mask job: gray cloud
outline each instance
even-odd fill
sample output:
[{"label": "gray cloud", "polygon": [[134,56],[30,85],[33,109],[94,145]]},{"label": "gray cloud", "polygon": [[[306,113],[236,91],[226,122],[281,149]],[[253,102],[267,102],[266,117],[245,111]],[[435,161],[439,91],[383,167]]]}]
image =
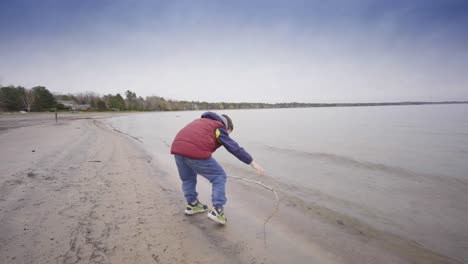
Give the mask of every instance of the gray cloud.
[{"label": "gray cloud", "polygon": [[44,85],[53,91],[66,93],[71,92],[95,91],[102,94],[121,93],[129,89],[141,96],[157,95],[176,99],[210,101],[287,102],[291,101],[310,102],[342,102],[428,100],[467,100],[468,96],[468,57],[464,42],[451,25],[442,23],[432,29],[419,30],[413,26],[408,30],[403,30],[405,18],[414,11],[403,8],[382,14],[370,22],[345,17],[329,26],[326,19],[310,22],[298,21],[280,17],[269,23],[236,20],[235,16],[224,20],[215,14],[206,16],[206,10],[196,9],[190,11],[188,17],[183,17],[184,13],[174,11],[177,6],[165,9],[157,16],[153,18],[146,13],[127,24],[115,20],[115,9],[107,9],[102,17],[96,16],[94,22],[54,36],[34,36],[34,41],[27,42],[24,35],[18,40],[0,46],[0,56],[9,63],[0,63],[0,73],[4,85],[9,83],[27,86]]}]

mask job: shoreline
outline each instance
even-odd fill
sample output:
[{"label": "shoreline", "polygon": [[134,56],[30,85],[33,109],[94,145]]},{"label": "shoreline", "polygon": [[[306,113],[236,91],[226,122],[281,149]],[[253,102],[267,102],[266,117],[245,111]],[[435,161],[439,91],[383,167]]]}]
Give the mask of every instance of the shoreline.
[{"label": "shoreline", "polygon": [[[106,118],[116,116],[86,114],[63,119],[56,123],[54,119],[20,120],[21,127],[13,126],[0,132],[0,143],[2,147],[0,179],[0,253],[2,263],[54,262],[59,263],[182,263],[211,262],[240,263],[314,263],[462,263],[423,248],[416,243],[377,230],[367,229],[366,225],[340,215],[338,223],[336,213],[320,206],[310,207],[280,193],[280,211],[266,224],[267,240],[263,240],[263,222],[272,211],[272,194],[249,184],[229,180],[228,185],[230,200],[226,211],[229,221],[227,227],[219,227],[201,215],[186,217],[183,213],[183,196],[173,163],[157,156],[150,155],[135,139],[113,130],[106,122]],[[200,179],[199,192],[201,201],[209,201],[210,184]]]},{"label": "shoreline", "polygon": [[55,112],[43,112],[21,113],[16,112],[12,113],[0,113],[0,133],[5,130],[13,129],[22,127],[48,124],[62,122],[73,120],[88,119],[103,119],[132,114],[133,113],[115,113],[109,112],[99,113],[95,112],[91,113],[84,113],[58,112],[58,118],[57,122],[55,121]]},{"label": "shoreline", "polygon": [[[0,263],[170,263],[191,262],[187,259],[208,259],[201,254],[203,248],[196,245],[189,247],[184,245],[184,235],[191,230],[183,224],[186,220],[171,203],[175,199],[162,179],[154,180],[156,170],[148,157],[131,141],[107,128],[101,121],[94,119],[79,119],[28,126],[8,130],[0,135],[2,150],[2,160],[0,184]],[[203,237],[192,235],[195,240],[203,241]],[[210,258],[219,257],[219,254],[213,253]],[[34,131],[34,137],[29,136]]]}]

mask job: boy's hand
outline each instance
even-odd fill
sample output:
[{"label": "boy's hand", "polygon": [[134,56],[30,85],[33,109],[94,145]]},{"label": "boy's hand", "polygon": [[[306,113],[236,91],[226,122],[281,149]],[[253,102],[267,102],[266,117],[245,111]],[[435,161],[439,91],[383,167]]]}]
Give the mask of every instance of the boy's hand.
[{"label": "boy's hand", "polygon": [[254,168],[260,176],[263,176],[264,174],[264,170],[259,164],[254,161],[252,161],[250,165],[253,167],[251,168]]}]

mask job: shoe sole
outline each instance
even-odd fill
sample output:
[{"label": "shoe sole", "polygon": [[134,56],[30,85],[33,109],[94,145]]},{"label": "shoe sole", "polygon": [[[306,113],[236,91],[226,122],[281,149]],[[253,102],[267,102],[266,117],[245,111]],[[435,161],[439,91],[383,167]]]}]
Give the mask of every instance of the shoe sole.
[{"label": "shoe sole", "polygon": [[214,216],[210,213],[212,212],[208,213],[207,217],[211,220],[217,222],[218,224],[225,225],[226,223],[226,221],[223,221],[219,219],[215,216]]},{"label": "shoe sole", "polygon": [[194,215],[194,214],[206,212],[207,210],[200,211],[186,210],[185,209],[185,214],[188,215]]}]

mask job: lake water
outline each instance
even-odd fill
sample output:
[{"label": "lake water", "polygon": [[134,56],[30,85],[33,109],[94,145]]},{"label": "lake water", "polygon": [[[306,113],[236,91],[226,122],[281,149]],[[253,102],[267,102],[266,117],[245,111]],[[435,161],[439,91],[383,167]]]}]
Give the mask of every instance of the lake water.
[{"label": "lake water", "polygon": [[[468,105],[441,105],[362,107],[238,110],[218,111],[228,114],[234,121],[234,132],[230,135],[242,146],[265,168],[267,181],[288,196],[294,197],[304,203],[323,207],[366,223],[373,227],[417,242],[429,249],[468,263]],[[147,150],[160,159],[164,159],[175,168],[168,148],[179,129],[200,116],[204,111],[184,112],[157,112],[112,118],[112,125],[122,131],[140,139]],[[230,176],[256,177],[251,169],[221,148],[214,155]]]}]

